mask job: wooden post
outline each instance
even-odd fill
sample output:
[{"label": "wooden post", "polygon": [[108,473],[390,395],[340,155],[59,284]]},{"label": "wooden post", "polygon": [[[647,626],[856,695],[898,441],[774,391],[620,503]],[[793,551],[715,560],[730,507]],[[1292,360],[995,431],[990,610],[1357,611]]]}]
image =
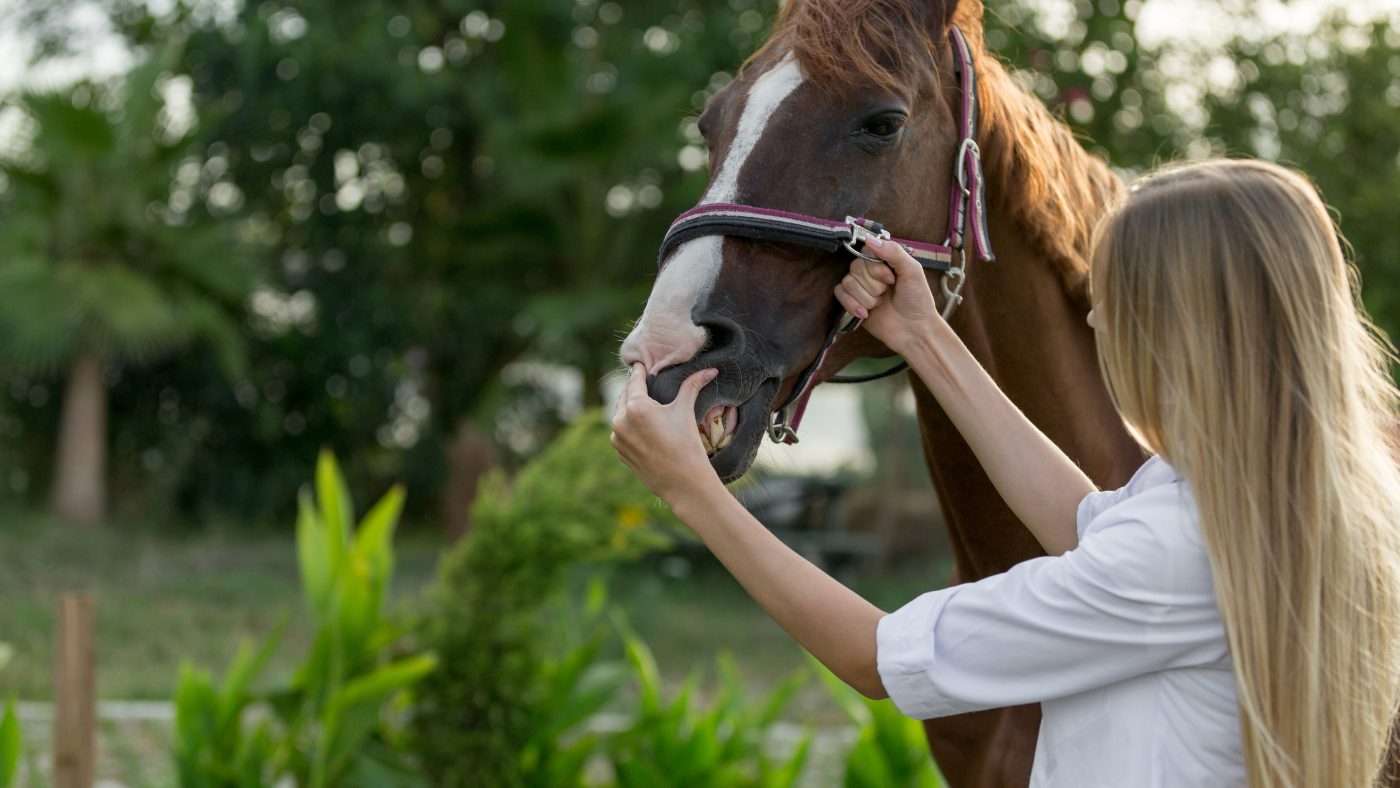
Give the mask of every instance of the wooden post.
[{"label": "wooden post", "polygon": [[60,599],[56,629],[55,688],[55,707],[53,737],[53,788],[93,788],[96,759],[96,669],[94,631],[94,604],[91,595],[78,593],[64,593]]}]

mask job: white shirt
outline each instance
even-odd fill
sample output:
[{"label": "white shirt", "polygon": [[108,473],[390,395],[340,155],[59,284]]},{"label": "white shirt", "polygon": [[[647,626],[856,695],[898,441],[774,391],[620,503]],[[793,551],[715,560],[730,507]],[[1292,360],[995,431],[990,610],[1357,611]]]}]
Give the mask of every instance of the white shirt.
[{"label": "white shirt", "polygon": [[876,660],[885,687],[900,710],[917,720],[1040,701],[1042,716],[1030,785],[1035,788],[1238,788],[1246,785],[1233,673],[1194,500],[1169,463],[1153,458],[1121,490],[1089,494],[1078,506],[1079,547],[1060,556],[1029,560],[1000,575],[922,595],[878,623]]}]

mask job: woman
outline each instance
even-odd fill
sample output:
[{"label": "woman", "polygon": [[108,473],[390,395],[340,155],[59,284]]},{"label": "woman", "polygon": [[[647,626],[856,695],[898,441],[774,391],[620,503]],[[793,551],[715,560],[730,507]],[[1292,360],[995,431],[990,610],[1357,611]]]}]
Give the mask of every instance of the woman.
[{"label": "woman", "polygon": [[840,677],[870,698],[890,697],[908,715],[924,718],[1040,701],[1044,714],[1032,773],[1032,786],[1332,786],[1371,786],[1381,765],[1400,674],[1396,621],[1400,588],[1400,486],[1390,439],[1397,405],[1386,352],[1357,308],[1355,282],[1324,204],[1306,179],[1275,165],[1251,161],[1214,161],[1169,168],[1142,181],[1097,230],[1092,255],[1093,325],[1103,374],[1123,420],[1153,456],[1122,490],[1102,492],[1009,402],[941,318],[922,269],[896,244],[869,243],[885,265],[856,260],[835,296],[871,333],[908,360],[968,441],[1002,496],[1050,554],[981,581],[925,594],[891,615],[881,612],[786,548],[739,506],[710,469],[694,425],[693,401],[714,370],[695,373],[669,407],[648,399],[642,375],[633,375],[616,413],[613,442],[623,460],[691,527],[779,624]]}]

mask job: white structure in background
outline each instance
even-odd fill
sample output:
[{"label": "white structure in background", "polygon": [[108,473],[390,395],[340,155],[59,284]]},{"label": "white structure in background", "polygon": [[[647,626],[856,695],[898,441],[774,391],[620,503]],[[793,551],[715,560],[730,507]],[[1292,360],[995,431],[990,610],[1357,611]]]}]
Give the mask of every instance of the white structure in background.
[{"label": "white structure in background", "polygon": [[[813,391],[799,431],[800,442],[792,446],[775,444],[765,437],[759,449],[757,465],[768,472],[788,476],[828,476],[845,471],[867,476],[875,470],[875,460],[868,429],[861,410],[859,387],[846,385],[823,385]],[[606,411],[611,414],[626,382],[625,376],[620,372],[604,380],[602,387]]]},{"label": "white structure in background", "polygon": [[776,444],[765,437],[759,449],[757,464],[763,469],[773,473],[791,476],[830,476],[844,471],[864,475],[873,473],[876,463],[866,422],[862,413],[860,390],[854,385],[822,385],[813,390],[799,430],[799,442],[793,445]]}]

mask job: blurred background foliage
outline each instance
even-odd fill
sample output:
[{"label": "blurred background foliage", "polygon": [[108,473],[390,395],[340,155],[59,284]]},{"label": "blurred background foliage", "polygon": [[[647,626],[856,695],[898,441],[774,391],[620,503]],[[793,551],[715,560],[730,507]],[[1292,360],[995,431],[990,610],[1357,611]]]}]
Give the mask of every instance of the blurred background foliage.
[{"label": "blurred background foliage", "polygon": [[[102,259],[153,282],[158,294],[199,292],[210,302],[208,330],[172,329],[136,353],[114,342],[85,344],[100,356],[109,398],[110,517],[275,522],[290,509],[305,468],[323,446],[343,457],[352,488],[376,499],[397,478],[409,485],[410,519],[461,533],[477,478],[495,463],[515,470],[583,409],[602,402],[619,340],[641,309],[654,272],[654,251],[671,217],[694,203],[706,181],[704,146],[693,124],[700,108],[764,38],[778,10],[777,0],[306,0],[235,3],[56,0],[18,5],[9,18],[32,33],[36,60],[64,57],[74,46],[73,11],[97,5],[144,64],[125,77],[8,95],[0,112],[0,280],[31,275],[40,233],[64,239],[58,207],[34,182],[53,179],[73,166],[46,151],[54,113],[82,114],[92,141],[113,135],[152,111],[149,151],[125,157],[104,191],[79,204],[116,200],[126,212],[93,234]],[[1210,6],[1229,33],[1212,42],[1165,36],[1160,2],[988,0],[987,41],[1016,75],[1128,178],[1162,160],[1220,154],[1262,156],[1298,165],[1319,183],[1354,245],[1370,309],[1388,332],[1400,325],[1400,252],[1385,238],[1400,211],[1400,30],[1393,22],[1326,18],[1306,35],[1270,32],[1243,2]],[[6,355],[0,411],[0,494],[35,505],[50,497],[69,355],[42,363]],[[163,239],[219,238],[198,247],[194,266],[159,257]],[[890,392],[872,388],[867,411],[901,419]],[[7,287],[0,294],[0,319],[35,305]],[[906,451],[899,474],[918,476],[917,446]],[[153,319],[163,305],[121,304]],[[102,316],[73,317],[94,336]],[[21,332],[6,329],[7,349]]]}]

